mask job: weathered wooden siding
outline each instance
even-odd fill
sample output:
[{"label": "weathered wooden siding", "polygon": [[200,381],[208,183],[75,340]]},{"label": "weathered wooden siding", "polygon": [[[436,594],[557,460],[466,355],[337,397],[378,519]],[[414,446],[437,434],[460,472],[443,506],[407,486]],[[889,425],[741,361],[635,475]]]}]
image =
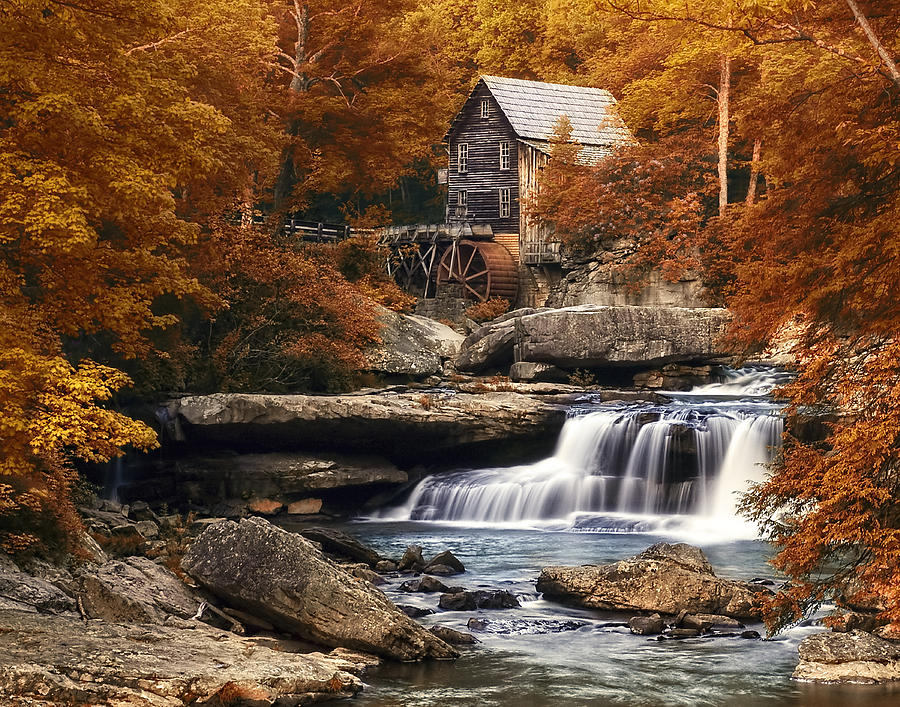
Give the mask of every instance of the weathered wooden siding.
[{"label": "weathered wooden siding", "polygon": [[[554,262],[558,257],[558,244],[553,243],[548,228],[531,223],[525,213],[525,209],[520,209],[519,242],[519,257],[522,262],[529,263]],[[519,191],[525,203],[537,193],[540,172],[549,161],[549,155],[523,142],[518,142],[518,161]]]},{"label": "weathered wooden siding", "polygon": [[[449,136],[449,158],[448,194],[449,214],[453,219],[458,201],[457,192],[464,189],[467,193],[467,218],[473,223],[486,223],[490,225],[494,233],[518,233],[520,220],[517,140],[512,128],[485,86],[481,85],[466,103]],[[500,218],[500,191],[503,187],[510,189],[510,213],[508,218]],[[460,143],[468,143],[468,172],[460,173],[458,167],[458,147]],[[509,170],[500,170],[500,141],[508,141],[510,149]],[[483,98],[489,100],[489,117],[481,118],[481,106]]]}]

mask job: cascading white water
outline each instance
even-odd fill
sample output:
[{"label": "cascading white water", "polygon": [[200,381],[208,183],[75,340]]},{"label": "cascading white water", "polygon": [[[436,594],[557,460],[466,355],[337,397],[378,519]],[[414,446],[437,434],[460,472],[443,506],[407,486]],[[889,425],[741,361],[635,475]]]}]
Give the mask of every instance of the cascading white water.
[{"label": "cascading white water", "polygon": [[[419,483],[404,506],[386,512],[383,517],[419,520],[448,520],[490,523],[532,521],[568,521],[583,514],[623,514],[635,516],[691,515],[730,522],[734,517],[738,492],[745,490],[748,482],[760,480],[775,448],[779,444],[782,426],[777,407],[769,402],[738,400],[721,402],[722,392],[715,390],[716,402],[701,402],[696,393],[669,406],[627,406],[571,416],[561,432],[554,456],[532,465],[453,472],[432,476]],[[729,389],[734,397],[742,388],[752,388],[753,393],[770,389],[773,376],[767,372],[765,382],[750,374]]]}]

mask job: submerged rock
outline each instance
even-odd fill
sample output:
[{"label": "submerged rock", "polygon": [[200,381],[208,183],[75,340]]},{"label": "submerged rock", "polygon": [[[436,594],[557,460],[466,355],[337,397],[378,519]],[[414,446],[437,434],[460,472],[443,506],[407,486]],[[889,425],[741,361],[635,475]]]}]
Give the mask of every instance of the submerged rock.
[{"label": "submerged rock", "polygon": [[[437,574],[460,574],[465,572],[465,568],[462,562],[450,551],[446,550],[438,554],[429,561],[425,567],[425,571]],[[435,571],[436,567],[447,568],[448,572],[445,570]]]},{"label": "submerged rock", "polygon": [[536,587],[546,598],[578,606],[617,611],[653,611],[665,614],[677,614],[681,611],[706,614],[719,614],[734,618],[756,617],[758,613],[754,606],[757,595],[768,590],[748,583],[716,577],[710,564],[701,549],[685,544],[659,543],[633,557],[608,565],[543,567]]},{"label": "submerged rock", "polygon": [[495,618],[473,617],[468,620],[467,627],[472,630],[503,635],[534,635],[556,633],[577,630],[589,625],[588,621],[525,618]]},{"label": "submerged rock", "polygon": [[496,609],[519,608],[520,604],[514,595],[505,590],[477,590],[475,591],[462,591],[442,594],[439,601],[439,607],[446,610],[455,611],[482,609]]},{"label": "submerged rock", "polygon": [[791,677],[806,682],[835,683],[875,683],[900,681],[900,645],[887,641],[872,634],[857,630],[847,632],[824,632],[807,637],[799,645],[799,662]]},{"label": "submerged rock", "polygon": [[264,647],[257,642],[215,630],[197,622],[189,631],[156,625],[124,625],[56,616],[40,616],[19,611],[0,610],[0,693],[7,701],[3,704],[54,705],[136,705],[168,707],[190,704],[303,705],[324,700],[349,697],[363,688],[358,676],[368,663],[347,653],[296,653]]},{"label": "submerged rock", "polygon": [[452,645],[472,645],[479,642],[475,637],[470,634],[447,627],[443,626],[432,626],[429,630],[434,634],[446,642]]},{"label": "submerged rock", "polygon": [[419,660],[425,658],[456,658],[458,652],[400,612],[380,590],[353,577],[326,559],[309,540],[276,527],[261,518],[250,518],[240,522],[224,521],[207,528],[192,544],[182,563],[184,570],[211,591],[235,607],[266,619],[278,628],[321,645],[352,648],[400,660]]}]

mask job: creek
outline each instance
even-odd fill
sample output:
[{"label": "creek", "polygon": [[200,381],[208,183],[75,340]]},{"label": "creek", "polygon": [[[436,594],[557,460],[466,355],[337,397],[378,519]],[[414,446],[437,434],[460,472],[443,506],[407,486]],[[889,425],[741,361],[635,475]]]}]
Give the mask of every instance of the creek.
[{"label": "creek", "polygon": [[[766,369],[738,371],[725,381],[671,397],[671,405],[596,405],[588,395],[572,409],[553,456],[537,463],[504,468],[462,469],[428,477],[418,484],[403,503],[345,528],[387,556],[399,557],[410,543],[422,545],[427,556],[448,548],[465,563],[468,572],[445,581],[472,589],[507,589],[519,597],[521,609],[438,612],[420,619],[426,625],[438,624],[473,633],[480,642],[454,663],[383,666],[368,677],[369,687],[355,701],[363,705],[460,705],[536,707],[563,705],[849,705],[886,706],[900,703],[900,691],[886,687],[806,685],[790,681],[800,639],[822,629],[812,620],[768,640],[729,637],[664,640],[633,635],[621,624],[628,616],[572,608],[544,600],[535,592],[535,581],[543,566],[609,563],[635,554],[656,542],[689,542],[702,547],[719,576],[740,579],[766,578],[779,582],[767,560],[771,549],[756,538],[755,529],[734,514],[737,493],[762,477],[781,436],[779,406],[766,395],[784,375]],[[435,609],[438,595],[402,593],[398,576],[382,588],[398,603]],[[487,620],[478,631],[466,627],[472,617]]]}]

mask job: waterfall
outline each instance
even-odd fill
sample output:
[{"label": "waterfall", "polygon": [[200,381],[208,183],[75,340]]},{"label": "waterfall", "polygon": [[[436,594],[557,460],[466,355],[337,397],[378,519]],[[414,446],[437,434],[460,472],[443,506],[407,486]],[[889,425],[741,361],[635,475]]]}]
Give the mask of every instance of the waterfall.
[{"label": "waterfall", "polygon": [[[778,407],[757,394],[770,391],[773,377],[768,371],[763,377],[745,373],[713,388],[706,401],[697,389],[667,405],[622,405],[593,412],[587,409],[574,410],[561,431],[554,455],[535,464],[448,472],[421,480],[403,506],[387,511],[382,517],[417,520],[438,520],[498,523],[583,520],[584,513],[635,517],[687,515],[725,521],[734,519],[738,495],[750,482],[762,480],[766,465],[780,442],[782,424]],[[751,389],[750,398],[740,392]]]}]

